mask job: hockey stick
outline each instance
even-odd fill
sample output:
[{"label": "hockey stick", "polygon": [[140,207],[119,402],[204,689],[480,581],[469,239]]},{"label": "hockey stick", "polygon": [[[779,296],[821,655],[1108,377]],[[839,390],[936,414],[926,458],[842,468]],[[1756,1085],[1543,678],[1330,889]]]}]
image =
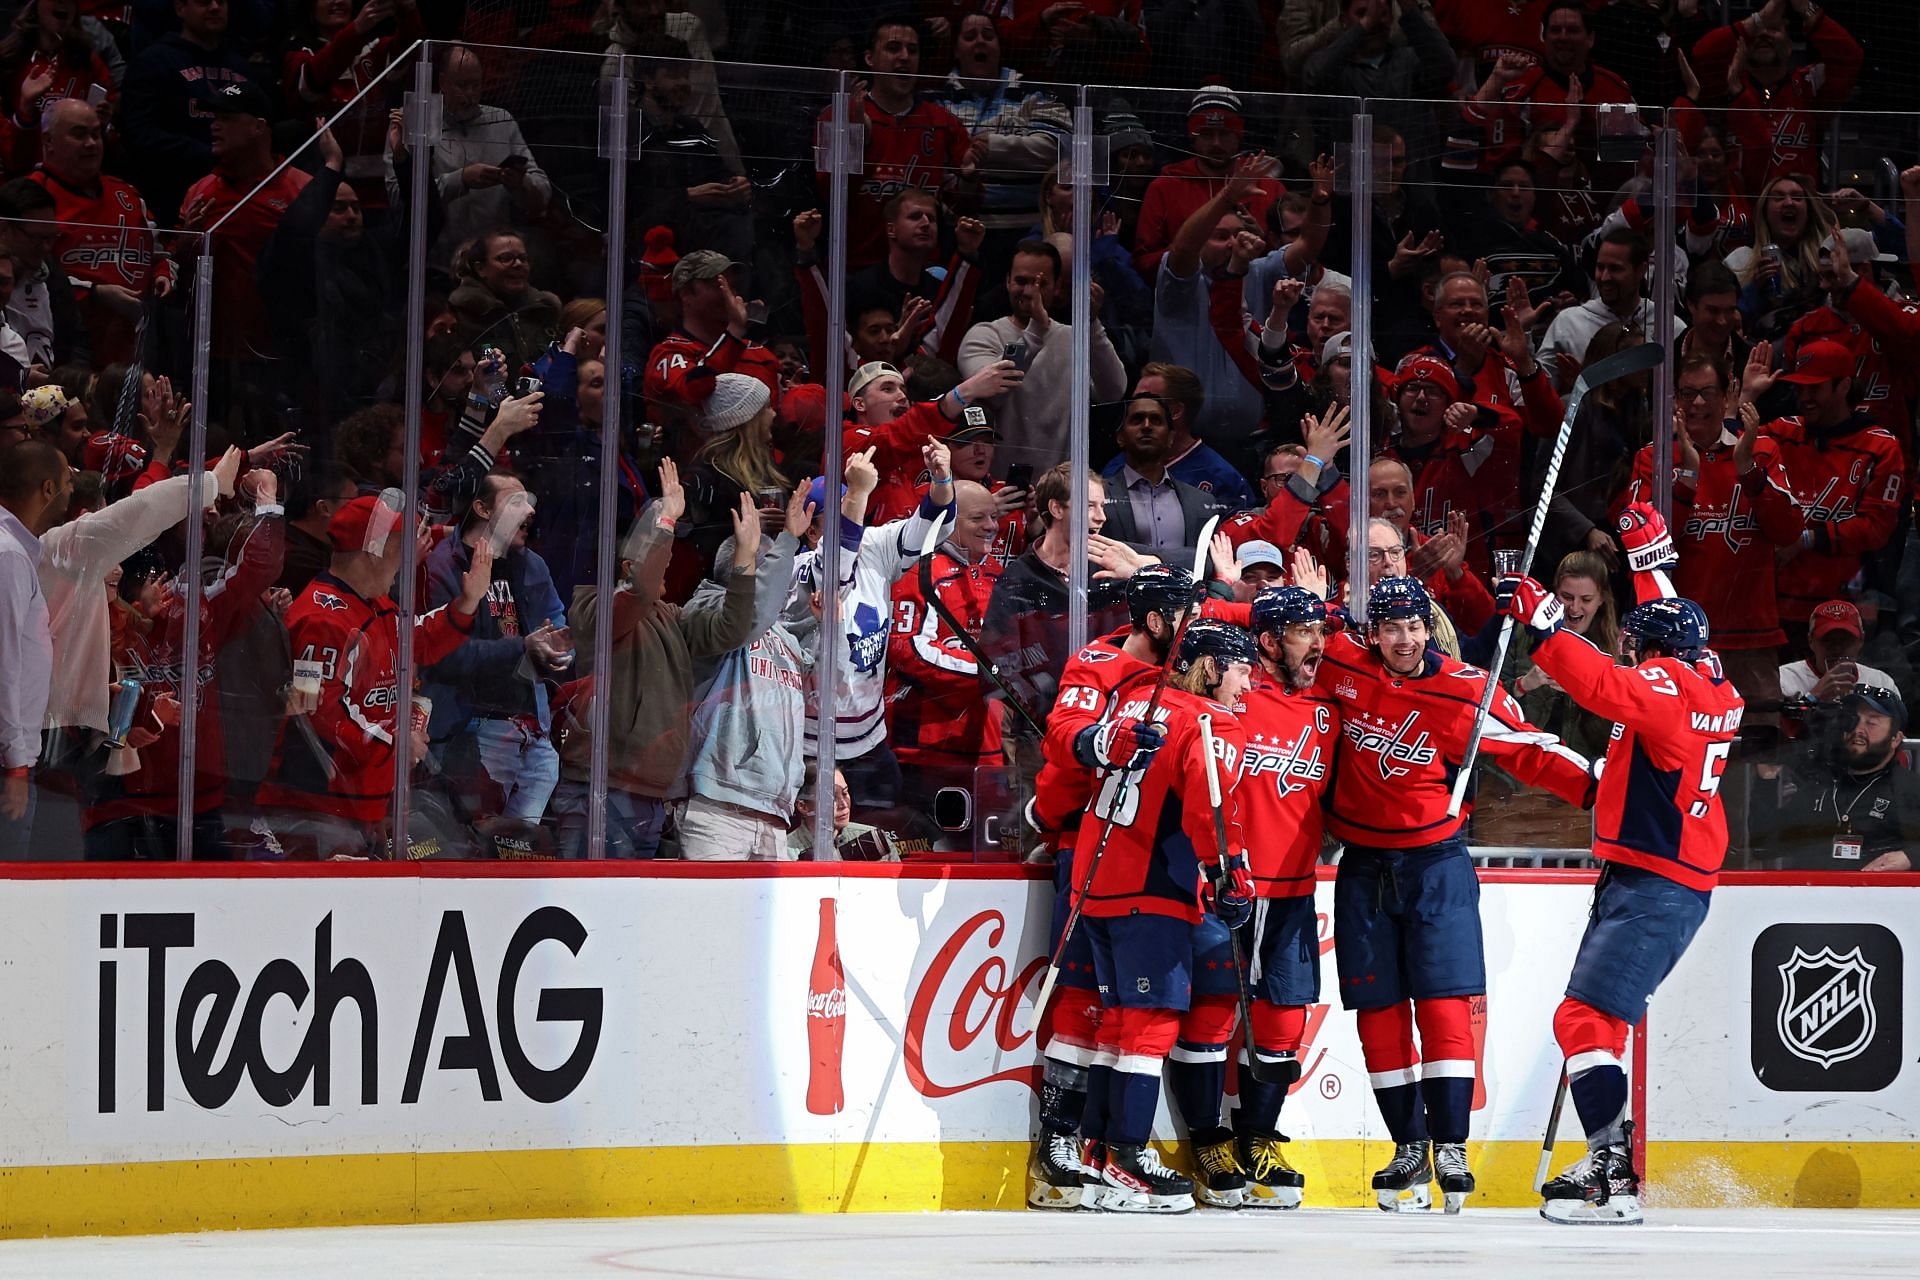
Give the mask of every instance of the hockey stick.
[{"label": "hockey stick", "polygon": [[[1615,352],[1580,373],[1565,404],[1563,417],[1536,503],[1518,574],[1530,575],[1577,414],[1586,395],[1597,386],[1657,367],[1666,360],[1663,349],[1649,343]],[[1500,691],[1499,676],[1507,655],[1516,621],[1510,614],[1503,618],[1496,648],[1468,742],[1453,787],[1447,816],[1458,817],[1495,697]]]},{"label": "hockey stick", "polygon": [[[1242,950],[1237,930],[1228,928],[1234,966],[1238,1009],[1245,1042],[1245,1053],[1249,1072],[1258,1082],[1277,1085],[1291,1083],[1291,1078],[1265,1063],[1259,1057],[1254,1040],[1248,983],[1249,970]],[[1198,718],[1205,761],[1209,801],[1212,807],[1216,845],[1219,855],[1224,859],[1228,847],[1226,822],[1210,715],[1202,714]]]},{"label": "hockey stick", "polygon": [[[1103,825],[1082,877],[1070,900],[1069,913],[1049,962],[1049,966],[1033,1008],[1036,1026],[1058,984],[1061,964],[1071,935],[1078,922],[1097,867],[1107,846],[1128,785],[1125,767],[1104,770],[1101,779],[1116,779],[1112,797],[1101,819]],[[1188,605],[1182,612],[1141,720],[1151,723],[1163,695],[1181,642],[1189,622],[1200,610],[1197,602]],[[1201,584],[1213,534],[1220,519],[1217,515],[1209,518],[1201,531],[1192,576],[1196,589]]]},{"label": "hockey stick", "polygon": [[935,521],[929,523],[920,552],[918,571],[921,590],[929,605],[973,657],[980,670],[986,674],[1016,713],[1029,724],[1043,741],[1046,733],[1045,725],[1032,709],[1016,694],[996,663],[991,659],[977,640],[951,611],[937,592],[933,577],[932,560],[939,543],[945,521]]},{"label": "hockey stick", "polygon": [[1547,1182],[1558,1127],[1569,1088],[1569,1076],[1564,1066],[1559,1078],[1546,1128],[1533,1186],[1537,1193]]}]

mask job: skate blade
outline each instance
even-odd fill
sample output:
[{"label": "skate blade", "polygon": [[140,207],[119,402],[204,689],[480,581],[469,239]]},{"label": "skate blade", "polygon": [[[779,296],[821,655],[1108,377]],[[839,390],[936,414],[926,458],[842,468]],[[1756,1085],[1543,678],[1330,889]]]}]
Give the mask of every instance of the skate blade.
[{"label": "skate blade", "polygon": [[1303,1189],[1296,1187],[1263,1187],[1249,1186],[1243,1208],[1273,1210],[1289,1210],[1299,1208],[1303,1201]]},{"label": "skate blade", "polygon": [[1390,1213],[1428,1212],[1432,1206],[1430,1186],[1422,1185],[1402,1191],[1380,1188],[1376,1192],[1380,1209]]},{"label": "skate blade", "polygon": [[1540,1212],[1543,1219],[1561,1225],[1587,1225],[1600,1226],[1641,1224],[1645,1219],[1637,1196],[1613,1196],[1605,1204],[1594,1204],[1584,1200],[1549,1200],[1542,1204]]},{"label": "skate blade", "polygon": [[1163,1196],[1146,1195],[1109,1187],[1102,1190],[1099,1207],[1106,1212],[1173,1215],[1193,1212],[1196,1206],[1193,1195]]},{"label": "skate blade", "polygon": [[1076,1210],[1082,1207],[1085,1189],[1081,1187],[1060,1187],[1036,1180],[1030,1184],[1027,1202],[1030,1208],[1038,1210]]},{"label": "skate blade", "polygon": [[1210,1208],[1228,1210],[1237,1210],[1246,1204],[1247,1193],[1243,1188],[1225,1191],[1214,1191],[1199,1186],[1195,1194],[1198,1203]]},{"label": "skate blade", "polygon": [[1444,1201],[1443,1208],[1444,1214],[1455,1215],[1461,1213],[1465,1206],[1468,1196],[1472,1193],[1461,1191],[1448,1191],[1443,1193]]}]

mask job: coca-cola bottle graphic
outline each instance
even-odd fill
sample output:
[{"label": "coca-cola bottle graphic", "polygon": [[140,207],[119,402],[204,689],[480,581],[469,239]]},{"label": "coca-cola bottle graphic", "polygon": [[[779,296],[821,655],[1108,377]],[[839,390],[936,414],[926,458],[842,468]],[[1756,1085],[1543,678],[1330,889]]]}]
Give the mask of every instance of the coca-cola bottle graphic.
[{"label": "coca-cola bottle graphic", "polygon": [[835,1115],[844,1109],[842,1066],[845,1031],[846,999],[843,970],[837,943],[836,899],[827,898],[820,900],[818,937],[810,976],[807,1015],[810,1068],[806,1104],[809,1112],[819,1115]]}]

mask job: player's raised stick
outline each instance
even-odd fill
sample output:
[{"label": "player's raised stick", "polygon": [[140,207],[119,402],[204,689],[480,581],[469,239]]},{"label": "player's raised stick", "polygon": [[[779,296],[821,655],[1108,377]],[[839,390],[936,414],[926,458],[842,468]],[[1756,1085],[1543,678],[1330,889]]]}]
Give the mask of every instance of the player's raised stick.
[{"label": "player's raised stick", "polygon": [[[1106,770],[1104,777],[1119,776],[1105,813],[1101,815],[1102,827],[1083,874],[1070,900],[1070,909],[1033,1008],[1035,1023],[1042,1017],[1057,984],[1068,941],[1079,919],[1098,864],[1108,844],[1128,783],[1124,766]],[[1188,622],[1200,612],[1197,600],[1182,611],[1142,719],[1151,724],[1166,687]],[[1197,591],[1202,582],[1213,533],[1220,519],[1217,515],[1208,519],[1201,532],[1191,578]]]},{"label": "player's raised stick", "polygon": [[[1586,395],[1597,386],[1660,366],[1666,360],[1664,350],[1650,343],[1618,351],[1581,371],[1565,403],[1562,423],[1538,494],[1519,570],[1521,577],[1530,575],[1577,413]],[[1487,719],[1499,689],[1499,674],[1505,662],[1516,620],[1510,614],[1503,616],[1495,652],[1472,729],[1453,788],[1448,811],[1449,817],[1459,816]]]}]

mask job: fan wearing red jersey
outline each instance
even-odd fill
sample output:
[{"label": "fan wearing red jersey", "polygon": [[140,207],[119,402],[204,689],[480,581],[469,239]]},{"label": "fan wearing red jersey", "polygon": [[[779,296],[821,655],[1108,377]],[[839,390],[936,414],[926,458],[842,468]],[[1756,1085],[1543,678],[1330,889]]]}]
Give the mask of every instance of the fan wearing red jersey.
[{"label": "fan wearing red jersey", "polygon": [[[1340,710],[1344,741],[1330,796],[1328,827],[1346,845],[1335,884],[1336,960],[1343,1005],[1354,1012],[1373,1090],[1397,1150],[1372,1183],[1382,1210],[1427,1209],[1436,1172],[1450,1212],[1458,1211],[1475,1185],[1465,1157],[1476,1065],[1468,1002],[1487,991],[1478,904],[1479,884],[1464,841],[1464,817],[1448,816],[1452,785],[1465,753],[1488,675],[1429,648],[1432,603],[1417,579],[1387,576],[1374,584],[1368,596],[1369,644],[1342,632],[1328,643],[1316,682]],[[1591,766],[1583,757],[1526,723],[1512,698],[1501,693],[1486,720],[1480,749],[1518,779],[1585,807],[1593,801]]]},{"label": "fan wearing red jersey", "polygon": [[1319,1002],[1320,974],[1317,920],[1314,905],[1315,869],[1323,842],[1322,803],[1339,743],[1338,710],[1327,693],[1315,687],[1330,620],[1324,600],[1299,586],[1262,589],[1251,605],[1259,667],[1235,714],[1248,738],[1241,759],[1239,800],[1249,838],[1247,856],[1258,902],[1243,939],[1243,953],[1251,958],[1250,986],[1253,1051],[1269,1069],[1266,1081],[1256,1078],[1243,1050],[1234,1125],[1239,1157],[1247,1172],[1246,1207],[1291,1209],[1301,1203],[1305,1178],[1285,1159],[1278,1122],[1289,1085],[1300,1076],[1297,1054],[1303,1038],[1308,1006]]},{"label": "fan wearing red jersey", "polygon": [[[317,575],[286,617],[293,663],[293,704],[281,730],[270,775],[257,794],[270,840],[285,857],[318,858],[380,856],[386,847],[380,829],[387,817],[394,776],[394,752],[405,749],[416,764],[428,750],[424,720],[408,732],[402,728],[406,698],[397,686],[398,611],[389,595],[409,532],[398,526],[405,497],[395,488],[358,498],[336,511],[327,529],[333,551],[328,572]],[[414,621],[414,656],[421,668],[431,666],[463,643],[490,585],[493,555],[484,539],[475,549],[458,598]]]},{"label": "fan wearing red jersey", "polygon": [[[1559,1223],[1641,1221],[1626,1110],[1629,1084],[1621,1061],[1628,1029],[1645,1015],[1648,999],[1684,953],[1704,918],[1727,847],[1727,821],[1718,790],[1745,706],[1708,649],[1708,618],[1696,603],[1679,597],[1653,597],[1622,618],[1624,667],[1560,624],[1560,604],[1546,588],[1529,578],[1518,580],[1508,608],[1533,636],[1532,658],[1582,707],[1616,722],[1595,805],[1594,856],[1605,864],[1593,909],[1553,1031],[1567,1059],[1569,1087],[1589,1143],[1588,1156],[1543,1188],[1542,1216]],[[1636,503],[1626,544],[1641,579],[1663,565],[1671,546],[1657,512]]]},{"label": "fan wearing red jersey", "polygon": [[[1118,714],[1123,701],[1143,707],[1169,654],[1181,617],[1194,602],[1194,583],[1188,571],[1156,563],[1142,567],[1126,583],[1131,628],[1092,641],[1066,664],[1048,720],[1043,762],[1027,812],[1028,822],[1055,851],[1055,896],[1049,950],[1057,950],[1077,885],[1074,854],[1083,817],[1105,813],[1091,807],[1101,772],[1143,771],[1165,739],[1157,713],[1153,722]],[[1057,997],[1043,1014],[1040,1136],[1029,1169],[1029,1205],[1041,1209],[1081,1208],[1087,1188],[1098,1191],[1099,1172],[1082,1166],[1080,1140],[1102,1013],[1087,930],[1077,928],[1061,957]],[[1095,1122],[1106,1113],[1105,1078]]]},{"label": "fan wearing red jersey", "polygon": [[[1237,1203],[1245,1182],[1219,1123],[1219,1107],[1239,990],[1229,933],[1251,915],[1253,892],[1240,835],[1234,788],[1245,737],[1225,701],[1238,701],[1250,677],[1253,642],[1242,628],[1207,618],[1186,627],[1159,707],[1165,742],[1144,768],[1110,772],[1093,812],[1111,816],[1112,830],[1084,891],[1081,923],[1091,945],[1103,1011],[1082,1134],[1090,1141],[1083,1161],[1098,1174],[1097,1207],[1126,1212],[1184,1212],[1194,1205],[1195,1182],[1166,1168],[1147,1143],[1158,1102],[1162,1065],[1174,1058],[1168,1086],[1196,1148],[1212,1148],[1220,1164],[1200,1153],[1204,1197],[1226,1207]],[[1208,791],[1208,768],[1200,717],[1208,716],[1221,766],[1226,848],[1219,847]],[[1144,688],[1129,695],[1117,710],[1121,724],[1144,717],[1152,694]],[[1082,826],[1076,852],[1090,855],[1100,832],[1093,824]]]}]

